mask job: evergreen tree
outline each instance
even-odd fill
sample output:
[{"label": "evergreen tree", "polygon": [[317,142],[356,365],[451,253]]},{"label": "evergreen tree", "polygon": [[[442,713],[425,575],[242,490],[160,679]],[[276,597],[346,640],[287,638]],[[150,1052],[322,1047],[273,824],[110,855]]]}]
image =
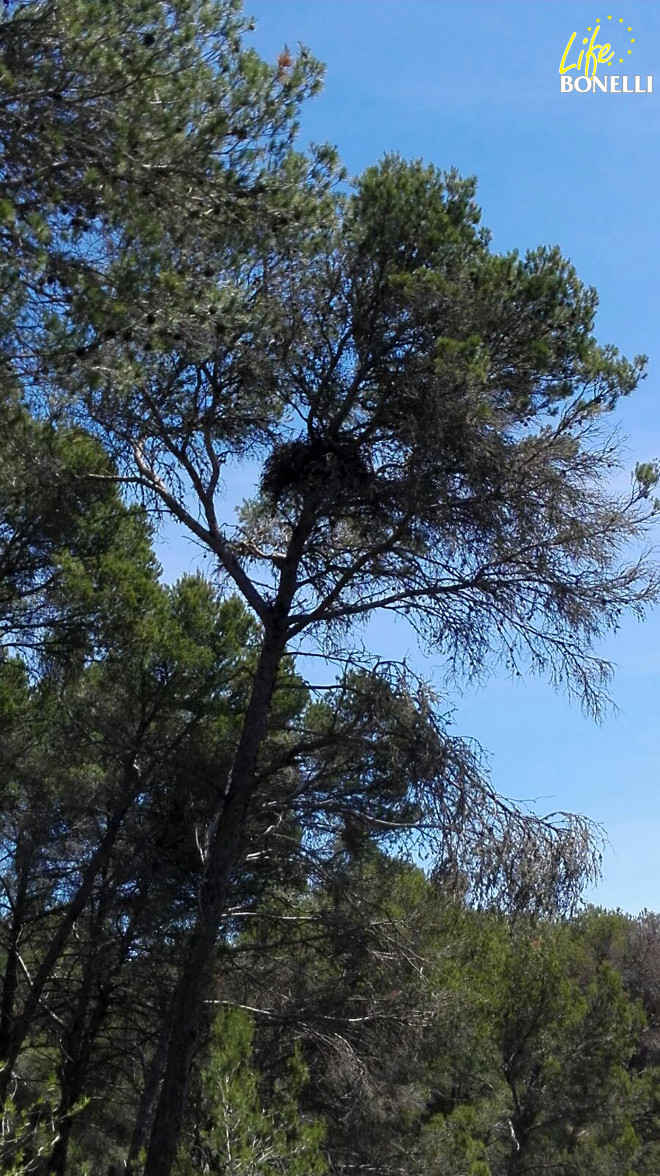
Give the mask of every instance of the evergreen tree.
[{"label": "evergreen tree", "polygon": [[[442,707],[429,691],[382,672],[368,675],[373,659],[355,652],[355,630],[376,612],[402,615],[456,678],[482,676],[499,659],[515,672],[541,671],[598,713],[606,696],[609,668],[595,652],[597,639],[629,608],[640,614],[658,592],[657,571],[631,553],[654,513],[655,466],[639,465],[628,494],[610,488],[620,454],[606,423],[620,396],[632,393],[644,371],[643,357],[628,361],[593,337],[597,298],[554,247],[498,256],[481,225],[473,181],[390,156],[347,188],[333,151],[323,146],[304,155],[293,150],[300,104],[320,85],[320,69],[304,49],[267,64],[244,45],[247,22],[235,0],[30,0],[9,4],[0,29],[2,182],[2,360],[7,385],[58,442],[82,435],[88,456],[79,480],[85,495],[119,483],[179,521],[212,555],[224,585],[239,593],[256,626],[245,693],[204,806],[191,779],[187,796],[198,815],[199,870],[190,872],[184,946],[172,964],[179,977],[154,1056],[165,1056],[144,1176],[169,1176],[177,1154],[188,1082],[213,988],[221,926],[231,913],[251,852],[262,854],[271,823],[261,822],[284,779],[292,787],[275,816],[300,823],[294,840],[301,854],[323,825],[313,804],[296,803],[300,782],[309,801],[340,775],[348,786],[341,805],[329,806],[317,861],[336,835],[353,848],[393,816],[400,833],[414,827],[443,875],[455,875],[482,904],[507,892],[516,909],[556,911],[571,908],[595,865],[590,825],[559,814],[534,819],[488,793],[474,760],[446,738]],[[137,720],[122,748],[121,775],[102,771],[107,818],[95,839],[84,821],[85,867],[12,1027],[4,1083],[73,924],[98,888],[98,866],[142,792]],[[338,660],[337,699],[328,713],[302,711],[300,680],[289,732],[268,742],[294,656],[304,648]],[[12,599],[29,603],[9,624],[35,629],[52,599],[34,609],[21,577],[47,590],[52,560],[83,599],[91,584],[75,542],[61,561],[55,537],[34,532],[37,560],[13,570]],[[224,471],[248,458],[258,469],[254,494],[235,527],[223,504]],[[486,798],[499,823],[496,837],[480,844],[477,797]],[[362,754],[356,777],[341,760],[341,740],[349,730]],[[363,730],[350,698],[369,702]],[[163,756],[168,733],[148,726]]]},{"label": "evergreen tree", "polygon": [[177,1165],[177,1176],[192,1176],[195,1172],[221,1173],[227,1176],[268,1176],[277,1172],[291,1176],[322,1176],[326,1167],[320,1146],[323,1138],[322,1123],[311,1120],[305,1121],[300,1115],[298,1099],[308,1076],[298,1050],[288,1058],[284,1075],[276,1080],[266,1105],[257,1074],[250,1061],[253,1032],[250,1016],[240,1009],[228,1008],[216,1017],[211,1043],[209,1060],[201,1076],[200,1106],[197,1112],[193,1137]]}]

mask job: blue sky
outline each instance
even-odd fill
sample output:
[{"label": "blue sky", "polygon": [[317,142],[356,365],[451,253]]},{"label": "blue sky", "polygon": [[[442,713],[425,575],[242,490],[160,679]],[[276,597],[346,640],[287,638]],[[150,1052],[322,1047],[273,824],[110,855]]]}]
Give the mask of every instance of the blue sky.
[{"label": "blue sky", "polygon": [[[601,342],[613,342],[628,354],[645,352],[650,359],[648,379],[618,413],[631,460],[660,457],[660,218],[657,211],[660,188],[660,3],[601,4],[540,0],[246,0],[257,21],[255,45],[273,61],[284,45],[306,44],[327,66],[326,88],[304,113],[302,139],[336,143],[349,170],[355,174],[389,150],[478,176],[480,202],[497,251],[558,243],[586,282],[597,287],[601,301],[596,332]],[[630,620],[602,651],[618,665],[612,693],[619,709],[598,726],[540,681],[513,682],[497,676],[484,687],[452,697],[455,731],[476,738],[490,754],[491,775],[499,790],[516,798],[541,798],[540,807],[583,811],[606,827],[610,843],[595,901],[635,912],[644,907],[660,911],[660,792],[657,786],[660,751],[660,609],[643,625]],[[559,62],[573,30],[578,46],[600,17],[599,42],[609,41],[616,50],[614,64],[598,71],[653,75],[656,92],[650,95],[559,94]],[[389,654],[415,648],[406,633],[381,623],[370,629],[370,639]],[[172,537],[160,553],[168,576],[195,562],[191,549]],[[417,664],[434,673],[433,663],[416,654]]]}]

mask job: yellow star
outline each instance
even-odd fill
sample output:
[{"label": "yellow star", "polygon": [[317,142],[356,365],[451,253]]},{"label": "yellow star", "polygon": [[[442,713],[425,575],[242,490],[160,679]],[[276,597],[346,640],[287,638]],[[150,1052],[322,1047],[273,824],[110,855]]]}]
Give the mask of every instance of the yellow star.
[{"label": "yellow star", "polygon": [[628,53],[629,56],[632,52],[632,50],[629,50]]},{"label": "yellow star", "polygon": [[608,15],[607,19],[610,20],[612,19],[611,15]]},{"label": "yellow star", "polygon": [[635,39],[633,38],[631,38],[631,43],[634,43],[635,41]]}]

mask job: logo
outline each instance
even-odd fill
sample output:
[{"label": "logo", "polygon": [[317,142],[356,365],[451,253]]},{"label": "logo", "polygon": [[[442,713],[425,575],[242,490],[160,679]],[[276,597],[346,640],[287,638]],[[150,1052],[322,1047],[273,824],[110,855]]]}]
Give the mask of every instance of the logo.
[{"label": "logo", "polygon": [[559,65],[561,93],[597,93],[649,94],[653,92],[653,76],[598,72],[605,67],[632,66],[636,43],[633,27],[627,23],[623,17],[617,18],[609,14],[604,22],[597,18],[595,24],[589,27],[579,47],[577,30],[570,36]]}]

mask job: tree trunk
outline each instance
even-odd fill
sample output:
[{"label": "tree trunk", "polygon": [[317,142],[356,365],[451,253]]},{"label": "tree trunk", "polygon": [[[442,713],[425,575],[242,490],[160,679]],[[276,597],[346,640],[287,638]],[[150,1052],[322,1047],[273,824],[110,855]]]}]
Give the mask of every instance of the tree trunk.
[{"label": "tree trunk", "polygon": [[111,854],[125,814],[142,786],[136,767],[132,764],[125,769],[125,782],[129,782],[122,795],[118,806],[109,821],[103,838],[84,870],[80,886],[66,909],[66,913],[52,939],[36,972],[20,1015],[14,1022],[3,1057],[4,1065],[0,1073],[0,1106],[4,1104],[11,1081],[12,1071],[40,1003],[44,988],[65,947],[74,924],[82,912],[93,890],[98,873]]},{"label": "tree trunk", "polygon": [[[49,1176],[65,1176],[67,1166],[68,1150],[73,1121],[72,1115],[83,1094],[85,1082],[94,1044],[107,1012],[107,999],[99,999],[92,1010],[91,1015],[87,1020],[88,1005],[90,1001],[90,994],[86,993],[84,998],[86,1002],[79,1028],[82,1035],[70,1059],[61,1072],[61,1096],[57,1113],[58,1137],[50,1157],[46,1171]],[[73,1046],[73,1039],[69,1045]]]},{"label": "tree trunk", "polygon": [[205,997],[210,988],[218,929],[226,904],[228,886],[238,855],[248,807],[256,782],[255,772],[260,745],[266,732],[271,699],[286,640],[284,627],[279,631],[273,626],[265,637],[225,799],[209,844],[205,874],[201,885],[198,922],[191,936],[169,1016],[170,1030],[167,1066],[151,1133],[143,1176],[170,1176],[176,1153],[182,1124],[189,1073],[203,1019]]},{"label": "tree trunk", "polygon": [[137,1176],[140,1155],[146,1148],[154,1115],[158,1093],[167,1062],[170,1033],[169,1019],[166,1018],[147,1072],[139,1104],[126,1162],[125,1176]]},{"label": "tree trunk", "polygon": [[45,1167],[46,1176],[65,1176],[72,1123],[72,1115],[82,1095],[94,1043],[107,1012],[109,996],[102,989],[94,1003],[92,998],[94,986],[99,979],[99,970],[102,965],[99,951],[109,899],[107,877],[99,902],[98,910],[94,918],[84,960],[81,982],[72,1019],[61,1045],[62,1060],[59,1068],[60,1098],[56,1116],[58,1137]]},{"label": "tree trunk", "polygon": [[2,998],[0,1004],[0,1058],[5,1058],[11,1039],[18,982],[18,961],[20,940],[23,930],[26,911],[30,865],[29,856],[26,860],[19,843],[16,855],[17,861],[18,883],[13,905],[2,990]]}]

